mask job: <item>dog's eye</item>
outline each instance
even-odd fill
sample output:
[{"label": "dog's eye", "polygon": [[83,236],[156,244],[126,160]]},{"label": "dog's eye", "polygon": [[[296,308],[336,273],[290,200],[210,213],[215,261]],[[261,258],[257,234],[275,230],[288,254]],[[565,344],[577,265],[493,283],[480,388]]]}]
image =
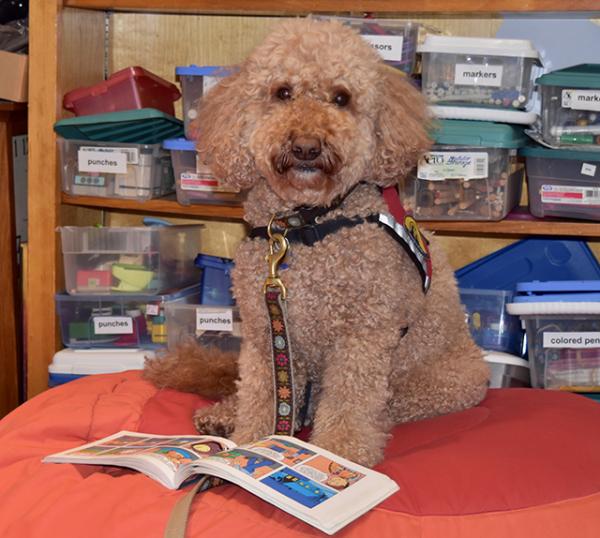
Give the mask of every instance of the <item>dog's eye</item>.
[{"label": "dog's eye", "polygon": [[276,90],[274,95],[278,99],[283,101],[290,100],[292,97],[292,91],[290,87],[286,86],[281,86]]},{"label": "dog's eye", "polygon": [[349,104],[351,97],[349,93],[343,90],[341,90],[336,92],[333,98],[333,103],[340,107],[345,107]]}]

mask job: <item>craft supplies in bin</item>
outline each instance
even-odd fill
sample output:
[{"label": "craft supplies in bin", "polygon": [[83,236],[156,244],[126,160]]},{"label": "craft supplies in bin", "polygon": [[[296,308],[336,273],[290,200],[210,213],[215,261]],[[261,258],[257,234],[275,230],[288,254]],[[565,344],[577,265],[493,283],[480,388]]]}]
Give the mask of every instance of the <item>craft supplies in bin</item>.
[{"label": "craft supplies in bin", "polygon": [[585,146],[599,150],[600,144],[600,64],[582,64],[544,74],[536,80],[541,92],[541,111],[542,135],[545,142],[554,146]]},{"label": "craft supplies in bin", "polygon": [[154,358],[154,351],[131,348],[115,349],[81,349],[67,348],[57,352],[48,368],[49,377],[47,386],[52,387],[89,375],[119,372],[130,370],[143,370],[146,358]]},{"label": "craft supplies in bin", "polygon": [[113,294],[101,295],[70,295],[66,293],[58,293],[55,297],[57,312],[59,316],[63,344],[68,347],[79,348],[158,348],[166,346],[168,334],[165,312],[166,305],[170,303],[195,303],[199,301],[200,285],[195,285],[174,292],[154,295],[117,295]]},{"label": "craft supplies in bin", "polygon": [[134,199],[142,201],[172,193],[174,189],[173,171],[169,152],[163,149],[160,144],[133,144],[102,142],[93,142],[85,140],[71,140],[59,138],[63,192],[79,196],[96,196],[100,197]]},{"label": "craft supplies in bin", "polygon": [[236,68],[232,67],[216,66],[202,66],[191,65],[176,67],[176,77],[180,84],[182,89],[183,99],[183,113],[186,138],[193,140],[196,138],[193,126],[193,121],[197,116],[197,109],[198,99],[223,78],[235,72]]},{"label": "craft supplies in bin", "polygon": [[201,298],[200,303],[204,305],[233,305],[234,301],[231,288],[231,271],[234,265],[234,260],[201,254],[195,260],[195,265],[202,270],[201,288]]},{"label": "craft supplies in bin", "polygon": [[172,116],[174,115],[174,102],[180,98],[181,94],[175,85],[138,66],[133,66],[121,70],[113,74],[105,80],[91,86],[74,89],[63,96],[63,107],[78,116],[134,109],[151,108],[157,109]]},{"label": "craft supplies in bin", "polygon": [[567,149],[550,149],[542,147],[527,147],[520,151],[526,158],[526,164],[529,204],[530,212],[537,217],[559,217],[600,221],[600,152],[571,150]]},{"label": "craft supplies in bin", "polygon": [[242,200],[242,196],[239,191],[222,186],[212,173],[209,167],[197,163],[197,154],[194,142],[183,138],[164,140],[163,147],[170,151],[174,174],[178,203],[188,205],[196,203],[239,204]]},{"label": "craft supplies in bin", "polygon": [[480,289],[461,289],[459,290],[461,302],[466,310],[468,327],[475,342],[478,346],[486,350],[493,350],[507,353],[518,356],[523,355],[524,336],[520,324],[519,318],[506,313],[505,304],[512,302],[513,292],[506,290]]},{"label": "craft supplies in bin", "polygon": [[193,265],[200,246],[200,236],[202,225],[176,225],[171,226],[120,227],[101,227],[89,226],[60,228],[64,263],[66,291],[70,294],[88,294],[129,293],[150,295],[199,283],[200,270]]},{"label": "craft supplies in bin", "polygon": [[179,304],[171,303],[166,306],[166,316],[169,329],[168,336],[168,349],[175,352],[179,346],[189,344],[208,348],[212,347],[224,352],[238,353],[241,345],[241,322],[237,307],[199,305],[195,304]]},{"label": "craft supplies in bin", "polygon": [[531,382],[534,387],[582,392],[600,392],[600,281],[558,281],[521,283],[517,287],[517,293],[513,302],[507,306],[509,313],[520,316],[525,325],[527,335],[529,360],[531,371]]},{"label": "craft supplies in bin", "polygon": [[491,352],[485,351],[484,358],[488,365],[490,370],[490,379],[489,388],[530,387],[530,370],[528,361],[520,357],[501,352]]},{"label": "craft supplies in bin", "polygon": [[532,100],[533,88],[534,68],[540,64],[539,54],[530,41],[523,40],[426,35],[425,42],[416,49],[422,56],[422,92],[430,103],[444,105],[462,105],[482,107],[492,107],[516,110],[525,110]]},{"label": "craft supplies in bin", "polygon": [[518,204],[521,193],[524,167],[517,159],[517,149],[526,143],[527,138],[521,129],[510,125],[485,122],[476,122],[457,120],[439,120],[433,135],[435,144],[432,149],[421,157],[416,170],[405,179],[402,187],[403,201],[419,220],[501,220]]}]

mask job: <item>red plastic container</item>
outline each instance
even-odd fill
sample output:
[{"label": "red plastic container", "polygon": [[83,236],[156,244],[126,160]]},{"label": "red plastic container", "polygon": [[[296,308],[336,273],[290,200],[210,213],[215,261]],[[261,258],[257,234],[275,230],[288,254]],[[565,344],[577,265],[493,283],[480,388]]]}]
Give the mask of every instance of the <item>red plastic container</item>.
[{"label": "red plastic container", "polygon": [[174,102],[182,95],[176,86],[146,70],[138,66],[134,66],[116,72],[106,80],[92,86],[75,89],[65,94],[63,101],[64,108],[71,111],[78,116],[125,110],[148,108],[157,109],[167,114],[174,115]]}]

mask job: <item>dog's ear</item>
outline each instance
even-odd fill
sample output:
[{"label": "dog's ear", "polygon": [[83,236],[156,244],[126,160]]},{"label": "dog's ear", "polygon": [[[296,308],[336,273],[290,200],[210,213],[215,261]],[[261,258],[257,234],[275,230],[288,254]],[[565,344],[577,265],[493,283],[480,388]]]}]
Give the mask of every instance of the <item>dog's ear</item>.
[{"label": "dog's ear", "polygon": [[197,143],[198,156],[201,163],[210,166],[212,173],[225,186],[238,189],[249,189],[257,178],[254,160],[248,149],[248,130],[246,126],[248,117],[244,112],[247,106],[249,97],[246,91],[246,76],[242,70],[225,78],[200,99],[197,118],[194,120],[193,129]]},{"label": "dog's ear", "polygon": [[385,187],[402,180],[405,176],[416,164],[421,154],[429,148],[431,142],[428,136],[428,130],[430,119],[424,97],[402,73],[382,63],[379,69],[380,73],[380,99],[376,130],[376,152],[374,161],[372,182]]}]

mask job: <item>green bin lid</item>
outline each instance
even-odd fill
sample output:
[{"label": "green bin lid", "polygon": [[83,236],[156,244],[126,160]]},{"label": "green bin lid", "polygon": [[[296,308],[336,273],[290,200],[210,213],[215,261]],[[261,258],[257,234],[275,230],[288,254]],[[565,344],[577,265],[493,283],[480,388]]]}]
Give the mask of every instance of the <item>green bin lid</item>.
[{"label": "green bin lid", "polygon": [[524,133],[523,128],[507,124],[480,121],[458,120],[439,120],[434,123],[433,139],[436,144],[500,148],[518,148],[527,144],[529,139]]},{"label": "green bin lid", "polygon": [[581,88],[600,89],[600,64],[580,64],[566,68],[554,71],[543,75],[536,80],[536,83],[543,86],[557,86],[573,88]]},{"label": "green bin lid", "polygon": [[161,143],[165,139],[183,136],[183,123],[174,117],[152,108],[146,108],[68,118],[58,121],[54,126],[54,130],[61,136],[66,139],[145,144]]},{"label": "green bin lid", "polygon": [[533,157],[547,159],[562,159],[584,161],[590,161],[595,162],[600,161],[600,151],[585,151],[566,149],[552,149],[537,145],[523,147],[519,152],[519,154],[526,157]]}]

